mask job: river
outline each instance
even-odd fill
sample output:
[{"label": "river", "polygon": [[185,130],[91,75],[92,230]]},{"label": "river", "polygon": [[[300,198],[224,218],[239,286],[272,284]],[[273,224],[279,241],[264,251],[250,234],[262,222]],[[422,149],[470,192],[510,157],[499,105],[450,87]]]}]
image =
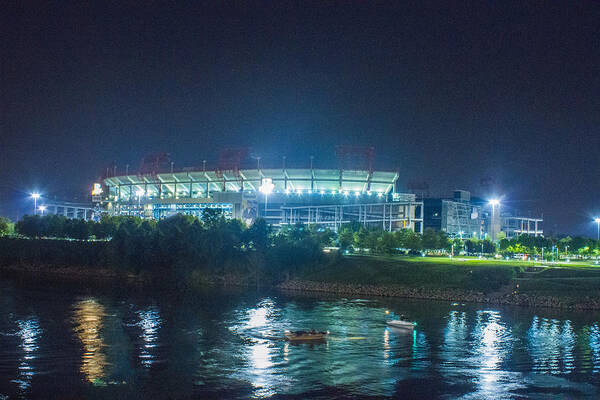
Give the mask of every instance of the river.
[{"label": "river", "polygon": [[[50,398],[228,398],[377,398],[388,397],[411,398],[597,398],[600,381],[600,331],[596,313],[563,312],[555,310],[384,298],[355,298],[245,289],[234,290],[216,289],[188,294],[156,292],[148,289],[109,287],[83,289],[70,285],[20,283],[4,278],[0,282],[0,400],[15,398],[45,399]],[[313,328],[330,331],[330,338],[322,344],[292,344],[281,339],[284,329]],[[407,314],[419,324],[413,332],[391,330],[386,327],[386,311]]]}]

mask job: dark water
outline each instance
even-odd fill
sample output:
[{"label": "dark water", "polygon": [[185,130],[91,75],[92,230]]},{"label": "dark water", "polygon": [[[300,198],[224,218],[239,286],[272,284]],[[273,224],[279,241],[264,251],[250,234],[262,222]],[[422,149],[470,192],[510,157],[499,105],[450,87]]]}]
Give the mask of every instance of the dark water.
[{"label": "dark water", "polygon": [[[600,331],[596,313],[568,313],[544,309],[508,308],[397,299],[359,299],[258,292],[251,290],[229,291],[218,290],[177,296],[131,289],[96,288],[83,290],[49,284],[35,287],[0,279],[0,398],[124,398],[337,398],[397,397],[402,398],[597,398],[600,381]],[[294,345],[281,340],[283,330],[310,327],[331,331],[331,337],[326,343]],[[413,332],[391,331],[385,324],[387,309],[408,314],[418,322],[418,329]]]}]

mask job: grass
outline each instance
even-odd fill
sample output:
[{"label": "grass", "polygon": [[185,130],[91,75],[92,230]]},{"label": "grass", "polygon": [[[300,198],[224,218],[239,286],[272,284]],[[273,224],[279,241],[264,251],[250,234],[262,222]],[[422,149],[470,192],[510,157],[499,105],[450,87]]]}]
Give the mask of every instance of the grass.
[{"label": "grass", "polygon": [[[332,264],[304,272],[302,279],[332,283],[382,285],[400,285],[414,287],[462,289],[489,292],[495,291],[506,285],[519,285],[519,293],[561,296],[587,296],[593,294],[600,294],[600,266],[578,263],[553,264],[515,260],[480,259],[473,257],[456,257],[452,259],[445,257],[421,257],[354,255],[343,257]],[[546,267],[534,273],[522,273],[532,266]]]}]

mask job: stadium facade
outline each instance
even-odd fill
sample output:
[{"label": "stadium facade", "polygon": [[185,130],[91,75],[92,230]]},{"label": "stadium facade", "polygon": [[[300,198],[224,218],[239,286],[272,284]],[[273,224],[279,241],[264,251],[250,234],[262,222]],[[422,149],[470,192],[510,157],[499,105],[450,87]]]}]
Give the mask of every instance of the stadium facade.
[{"label": "stadium facade", "polygon": [[259,168],[249,169],[213,170],[190,168],[168,172],[115,175],[102,179],[102,190],[97,190],[94,200],[102,212],[107,212],[112,215],[131,215],[145,218],[162,219],[179,213],[201,217],[205,209],[220,209],[227,218],[238,218],[248,223],[260,216],[275,226],[300,223],[314,223],[337,231],[341,224],[356,222],[369,226],[379,226],[388,231],[408,229],[423,232],[423,202],[417,200],[414,194],[398,193],[397,188],[398,173],[389,171],[301,168],[283,168],[276,169]]}]

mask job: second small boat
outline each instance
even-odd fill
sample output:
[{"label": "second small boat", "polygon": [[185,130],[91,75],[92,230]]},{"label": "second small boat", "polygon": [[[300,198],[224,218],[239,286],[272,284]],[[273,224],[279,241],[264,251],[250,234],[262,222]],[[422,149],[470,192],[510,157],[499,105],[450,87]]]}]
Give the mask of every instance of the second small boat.
[{"label": "second small boat", "polygon": [[287,340],[294,341],[324,340],[329,332],[322,331],[310,330],[308,331],[284,331],[284,335]]},{"label": "second small boat", "polygon": [[388,326],[395,328],[408,329],[414,329],[414,328],[416,324],[417,323],[406,320],[390,320],[386,322]]}]

